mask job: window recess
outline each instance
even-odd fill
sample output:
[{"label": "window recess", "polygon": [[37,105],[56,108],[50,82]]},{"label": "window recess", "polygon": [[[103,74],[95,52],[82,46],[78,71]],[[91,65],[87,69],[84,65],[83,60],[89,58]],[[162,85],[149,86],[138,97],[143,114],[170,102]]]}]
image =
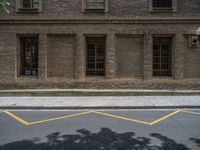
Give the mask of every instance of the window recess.
[{"label": "window recess", "polygon": [[149,0],[149,5],[150,11],[155,12],[176,12],[177,10],[177,0]]},{"label": "window recess", "polygon": [[89,76],[104,76],[105,74],[105,37],[86,37],[87,52],[86,55],[87,55],[86,58],[87,62],[85,63],[87,64],[86,69],[86,75]]},{"label": "window recess", "polygon": [[170,37],[154,37],[153,40],[153,76],[156,77],[171,77],[172,75],[172,38]]},{"label": "window recess", "polygon": [[165,8],[169,9],[172,8],[172,0],[153,0],[153,7],[154,9],[158,8],[162,9]]},{"label": "window recess", "polygon": [[92,11],[99,12],[107,12],[108,10],[108,0],[82,0],[83,6],[83,12],[94,12]]},{"label": "window recess", "polygon": [[37,76],[38,74],[38,37],[36,36],[32,36],[28,37],[21,37],[20,40],[20,58],[21,65],[20,68],[20,75],[25,76]]},{"label": "window recess", "polygon": [[17,0],[16,3],[16,8],[18,12],[23,11],[33,11],[40,12],[42,9],[42,0]]}]

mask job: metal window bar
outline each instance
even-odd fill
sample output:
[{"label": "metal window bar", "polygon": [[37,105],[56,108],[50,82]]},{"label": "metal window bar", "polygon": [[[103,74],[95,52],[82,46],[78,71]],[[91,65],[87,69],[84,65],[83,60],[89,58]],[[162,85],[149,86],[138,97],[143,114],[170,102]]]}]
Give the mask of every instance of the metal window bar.
[{"label": "metal window bar", "polygon": [[172,6],[172,0],[153,0],[153,7],[156,8],[171,8]]},{"label": "metal window bar", "polygon": [[30,76],[37,76],[38,74],[38,38],[36,37],[22,37],[21,40],[21,50],[22,48],[21,56],[22,54],[21,59],[21,75]]},{"label": "metal window bar", "polygon": [[95,37],[93,38],[89,37],[86,39],[87,45],[87,68],[86,75],[89,76],[104,76],[105,74],[105,38],[103,37]]},{"label": "metal window bar", "polygon": [[164,77],[171,77],[172,75],[172,38],[170,37],[154,37],[153,42],[153,76]]}]

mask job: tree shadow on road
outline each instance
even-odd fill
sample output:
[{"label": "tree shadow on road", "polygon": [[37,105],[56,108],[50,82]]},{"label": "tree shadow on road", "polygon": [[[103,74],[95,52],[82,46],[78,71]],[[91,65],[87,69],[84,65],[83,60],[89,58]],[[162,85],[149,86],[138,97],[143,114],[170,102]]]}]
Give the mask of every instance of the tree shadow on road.
[{"label": "tree shadow on road", "polygon": [[46,136],[47,140],[47,142],[42,142],[38,139],[34,140],[25,140],[14,142],[0,146],[0,150],[189,150],[184,144],[180,144],[169,138],[160,134],[154,133],[150,135],[152,137],[160,141],[160,144],[156,145],[152,145],[152,140],[148,138],[144,137],[136,137],[134,132],[119,133],[115,132],[108,128],[102,128],[99,132],[95,133],[90,132],[89,130],[83,129],[77,131],[77,134],[72,134],[62,135],[58,132],[53,133]]},{"label": "tree shadow on road", "polygon": [[200,139],[192,138],[189,139],[193,141],[197,144],[198,147],[200,147]]}]

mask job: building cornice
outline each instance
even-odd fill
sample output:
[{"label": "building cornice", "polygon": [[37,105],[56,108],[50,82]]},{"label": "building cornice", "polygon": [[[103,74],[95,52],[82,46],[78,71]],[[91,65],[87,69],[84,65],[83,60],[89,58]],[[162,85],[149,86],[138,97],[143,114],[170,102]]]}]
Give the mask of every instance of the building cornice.
[{"label": "building cornice", "polygon": [[200,24],[200,18],[101,18],[95,19],[97,18],[91,19],[78,19],[54,18],[22,18],[14,17],[16,18],[10,17],[6,17],[8,18],[0,18],[0,24]]}]

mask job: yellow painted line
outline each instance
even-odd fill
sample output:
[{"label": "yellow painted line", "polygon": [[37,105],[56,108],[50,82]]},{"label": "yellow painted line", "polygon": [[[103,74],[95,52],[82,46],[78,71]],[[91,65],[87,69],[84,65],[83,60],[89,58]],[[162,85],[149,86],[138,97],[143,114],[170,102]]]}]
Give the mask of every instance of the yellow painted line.
[{"label": "yellow painted line", "polygon": [[172,116],[178,113],[184,111],[179,109],[171,113],[156,120],[150,123],[150,125],[154,125]]},{"label": "yellow painted line", "polygon": [[29,125],[30,123],[26,121],[12,113],[7,111],[5,111],[3,112],[11,117],[24,125]]},{"label": "yellow painted line", "polygon": [[120,116],[115,115],[102,112],[95,111],[97,112],[92,112],[94,113],[106,116],[110,117],[124,120],[128,121],[135,122],[148,125],[152,125],[148,122],[142,121],[128,118]]},{"label": "yellow painted line", "polygon": [[86,111],[88,112],[84,112],[70,115],[60,117],[48,119],[34,122],[30,122],[29,125],[39,124],[52,121],[63,119],[70,118],[83,115],[89,114],[95,111]]},{"label": "yellow painted line", "polygon": [[96,112],[98,111],[94,112],[94,113],[110,117],[124,120],[128,121],[135,122],[148,125],[152,125],[151,126],[156,124],[174,115],[178,113],[184,111],[179,109],[167,115],[155,120],[156,121],[149,122],[138,120],[124,117],[116,115],[106,113],[102,112]]},{"label": "yellow painted line", "polygon": [[93,113],[106,116],[108,117],[120,119],[132,122],[134,122],[142,124],[151,125],[151,126],[156,124],[176,114],[180,112],[185,112],[189,113],[200,114],[200,113],[186,111],[178,109],[178,110],[175,111],[154,121],[150,122],[143,121],[129,118],[124,117],[120,116],[107,113],[103,112],[95,111],[90,111],[78,113],[70,115],[59,117],[47,119],[33,122],[28,122],[24,120],[16,115],[8,111],[5,111],[3,112],[11,117],[24,125],[30,125],[39,124],[52,121],[59,120],[63,119],[70,118],[78,116],[85,115],[92,113]]},{"label": "yellow painted line", "polygon": [[184,110],[183,112],[192,114],[199,115],[200,115],[200,113],[198,112],[186,111]]}]

